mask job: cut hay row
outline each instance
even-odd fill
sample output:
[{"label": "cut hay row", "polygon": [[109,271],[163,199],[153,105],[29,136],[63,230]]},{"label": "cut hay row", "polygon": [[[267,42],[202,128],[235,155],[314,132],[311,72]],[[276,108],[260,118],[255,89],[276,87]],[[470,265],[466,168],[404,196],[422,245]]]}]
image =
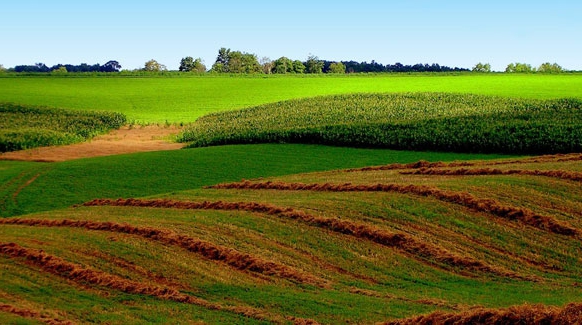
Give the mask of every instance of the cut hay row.
[{"label": "cut hay row", "polygon": [[493,168],[481,168],[467,169],[468,168],[453,169],[420,168],[412,171],[400,171],[400,174],[411,175],[432,175],[455,176],[467,176],[490,175],[517,175],[540,176],[576,181],[578,182],[582,181],[582,173],[560,170],[524,170],[520,169],[504,170]]},{"label": "cut hay row", "polygon": [[226,311],[252,318],[260,320],[281,322],[280,316],[269,315],[267,312],[251,307],[235,306],[223,306],[216,303],[212,303],[200,298],[181,293],[180,291],[166,287],[145,285],[141,282],[133,281],[101,271],[91,269],[83,266],[68,262],[58,257],[51,255],[39,250],[30,249],[22,247],[14,243],[0,243],[0,253],[8,257],[16,259],[25,259],[27,263],[39,268],[44,271],[61,277],[81,285],[88,283],[94,285],[101,286],[131,294],[138,294],[152,296],[160,299],[195,305],[211,310]]},{"label": "cut hay row", "polygon": [[566,223],[559,221],[552,217],[539,215],[529,209],[511,206],[502,204],[493,199],[482,198],[478,198],[466,192],[445,191],[434,187],[412,185],[388,184],[369,184],[355,185],[350,183],[338,184],[325,183],[321,184],[316,183],[312,184],[276,182],[260,182],[256,183],[245,181],[245,182],[221,184],[215,185],[207,188],[220,189],[248,189],[259,190],[263,189],[274,190],[313,191],[346,192],[392,192],[404,194],[412,194],[421,196],[434,198],[438,200],[463,206],[479,212],[485,212],[506,219],[513,220],[517,220],[524,224],[540,229],[554,233],[578,238],[581,235],[579,230]]},{"label": "cut hay row", "polygon": [[397,249],[410,254],[414,257],[420,257],[426,260],[434,260],[447,265],[487,273],[495,274],[503,277],[533,280],[519,275],[514,272],[488,265],[481,261],[468,257],[456,255],[442,248],[421,242],[408,235],[400,233],[392,233],[382,229],[335,218],[317,217],[295,209],[254,202],[224,202],[220,201],[212,202],[190,202],[165,199],[144,200],[136,199],[119,199],[115,200],[105,199],[98,199],[83,204],[87,206],[120,206],[189,209],[218,210],[229,210],[256,212],[299,221],[314,226],[362,239],[366,239],[388,247]]},{"label": "cut hay row", "polygon": [[480,161],[447,162],[430,162],[422,160],[416,162],[405,164],[397,163],[385,165],[349,169],[343,170],[346,172],[358,172],[375,171],[390,170],[409,169],[432,168],[445,168],[460,167],[483,166],[506,165],[521,164],[538,163],[557,162],[580,161],[582,160],[582,154],[578,153],[573,153],[571,154],[563,154],[547,155],[524,158],[520,159],[508,160]]},{"label": "cut hay row", "polygon": [[71,321],[65,320],[61,320],[48,316],[44,315],[37,311],[15,307],[15,306],[0,303],[0,312],[4,312],[16,315],[25,318],[31,319],[48,324],[53,325],[74,325],[75,323]]},{"label": "cut hay row", "polygon": [[208,259],[224,263],[239,270],[246,270],[266,275],[277,276],[303,283],[315,284],[320,286],[324,285],[323,280],[318,279],[313,276],[295,270],[287,266],[280,264],[264,260],[257,257],[239,252],[231,248],[219,246],[211,243],[194,238],[177,234],[169,230],[147,227],[136,227],[126,224],[65,219],[61,220],[31,219],[10,218],[0,220],[0,224],[52,227],[62,227],[83,228],[89,230],[105,231],[135,235],[147,239],[152,240],[169,245],[177,246],[198,254]]},{"label": "cut hay row", "polygon": [[487,309],[481,308],[458,313],[447,313],[438,311],[431,314],[393,321],[384,323],[387,325],[409,325],[447,324],[466,325],[492,324],[582,324],[582,303],[571,303],[562,308],[552,306],[536,305],[532,305],[514,306],[509,308],[499,309]]}]

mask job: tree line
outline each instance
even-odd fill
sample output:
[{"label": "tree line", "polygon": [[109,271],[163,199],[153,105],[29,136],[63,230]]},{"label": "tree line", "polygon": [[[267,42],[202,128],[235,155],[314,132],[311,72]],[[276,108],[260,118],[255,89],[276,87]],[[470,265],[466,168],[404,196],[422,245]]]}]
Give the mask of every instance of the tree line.
[{"label": "tree line", "polygon": [[[274,60],[266,57],[258,58],[256,54],[232,50],[224,47],[219,49],[216,59],[209,70],[202,59],[189,56],[180,59],[179,71],[183,72],[206,73],[253,74],[314,74],[377,73],[443,72],[460,72],[469,71],[483,73],[492,72],[490,64],[479,62],[471,69],[443,66],[436,63],[430,64],[422,64],[406,65],[399,63],[384,65],[373,60],[369,62],[343,61],[336,61],[320,60],[316,55],[309,55],[305,61],[290,59],[284,56]],[[59,64],[49,67],[42,63],[38,63],[34,65],[19,65],[7,70],[0,64],[0,72],[35,73],[102,72],[121,72],[121,66],[118,61],[112,60],[102,65],[98,64],[91,65],[84,63],[79,65]],[[525,63],[509,63],[504,72],[508,73],[559,73],[567,71],[556,63],[545,62],[537,68]],[[152,59],[146,62],[142,68],[133,71],[156,72],[168,71],[166,66]]]}]

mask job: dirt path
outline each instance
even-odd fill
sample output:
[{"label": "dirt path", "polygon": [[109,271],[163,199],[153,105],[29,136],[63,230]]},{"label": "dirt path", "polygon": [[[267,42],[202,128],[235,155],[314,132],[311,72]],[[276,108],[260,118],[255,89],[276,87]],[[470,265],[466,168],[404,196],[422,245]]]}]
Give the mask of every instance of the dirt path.
[{"label": "dirt path", "polygon": [[172,142],[167,138],[178,133],[180,129],[173,126],[166,127],[154,126],[139,126],[131,128],[127,127],[113,131],[106,135],[99,136],[93,139],[88,142],[64,146],[44,147],[26,150],[3,153],[0,154],[0,160],[11,160],[34,161],[50,162],[63,161],[84,158],[141,152],[153,151],[172,150],[183,148],[185,144]]}]

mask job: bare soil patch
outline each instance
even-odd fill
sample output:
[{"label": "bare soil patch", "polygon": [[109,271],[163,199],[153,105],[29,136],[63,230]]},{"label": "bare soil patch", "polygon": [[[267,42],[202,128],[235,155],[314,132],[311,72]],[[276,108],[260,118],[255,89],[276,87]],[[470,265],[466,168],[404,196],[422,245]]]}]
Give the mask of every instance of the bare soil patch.
[{"label": "bare soil patch", "polygon": [[171,137],[177,134],[181,129],[175,126],[163,126],[152,125],[148,126],[140,126],[132,127],[126,126],[120,129],[112,131],[108,134],[99,136],[87,142],[72,145],[44,147],[4,153],[0,153],[0,160],[11,160],[53,162],[93,157],[141,152],[171,150],[175,150],[183,148],[185,144],[172,142]]}]

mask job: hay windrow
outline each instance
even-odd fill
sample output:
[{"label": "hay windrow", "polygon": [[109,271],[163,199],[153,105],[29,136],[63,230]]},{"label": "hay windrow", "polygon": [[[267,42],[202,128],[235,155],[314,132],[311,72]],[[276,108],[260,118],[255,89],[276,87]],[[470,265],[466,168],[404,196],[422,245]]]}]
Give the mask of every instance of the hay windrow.
[{"label": "hay windrow", "polygon": [[400,233],[393,233],[374,227],[335,218],[327,218],[314,216],[299,210],[254,202],[224,202],[220,201],[212,202],[192,202],[158,199],[154,200],[122,199],[113,200],[103,199],[98,199],[83,204],[87,206],[100,206],[104,205],[115,206],[149,207],[162,208],[193,209],[220,210],[233,210],[255,212],[301,221],[307,224],[339,233],[369,240],[385,246],[397,249],[416,257],[429,261],[433,260],[437,262],[464,269],[494,274],[505,277],[533,280],[532,278],[525,278],[511,271],[488,265],[478,260],[468,257],[456,255],[440,247],[421,242],[406,234]]},{"label": "hay windrow", "polygon": [[128,224],[122,224],[110,222],[101,222],[78,220],[72,220],[64,219],[60,220],[30,219],[11,218],[0,220],[0,224],[6,224],[51,227],[63,227],[82,228],[90,230],[105,231],[129,234],[170,245],[178,246],[187,250],[198,254],[208,259],[224,263],[239,270],[246,270],[267,275],[277,276],[304,283],[316,284],[320,286],[324,285],[323,281],[318,279],[311,275],[300,272],[284,265],[264,260],[257,257],[239,252],[231,248],[219,246],[211,243],[187,236],[177,234],[168,230],[148,227],[135,227]]},{"label": "hay windrow", "polygon": [[582,173],[560,170],[528,170],[518,169],[504,170],[493,168],[479,168],[469,169],[465,168],[455,169],[447,169],[425,168],[424,167],[411,171],[401,171],[400,174],[413,175],[429,175],[452,176],[469,176],[492,175],[518,175],[541,176],[574,181],[581,182],[582,180]]},{"label": "hay windrow", "polygon": [[75,323],[71,321],[66,320],[62,320],[45,315],[38,311],[21,308],[13,306],[8,304],[4,304],[0,303],[0,311],[20,316],[24,318],[27,318],[35,320],[51,325],[74,325]]},{"label": "hay windrow", "polygon": [[0,243],[0,254],[17,259],[25,259],[27,263],[39,268],[44,271],[61,277],[80,285],[88,283],[94,285],[101,286],[131,294],[141,294],[155,297],[160,299],[195,305],[211,310],[223,310],[259,320],[272,321],[280,321],[281,316],[271,315],[264,311],[252,307],[240,306],[223,306],[219,304],[210,302],[200,298],[181,293],[180,291],[167,287],[146,285],[140,282],[130,280],[101,271],[91,269],[72,263],[66,261],[58,257],[48,254],[41,250],[37,250],[25,248],[13,243]]},{"label": "hay windrow", "polygon": [[361,172],[374,171],[393,170],[410,169],[433,168],[447,168],[460,167],[483,166],[508,165],[555,162],[559,162],[582,161],[582,154],[578,153],[573,153],[571,154],[563,154],[545,155],[518,159],[506,160],[481,161],[443,162],[431,162],[423,160],[407,164],[397,163],[359,168],[346,169],[344,172]]},{"label": "hay windrow", "polygon": [[383,324],[390,325],[410,325],[414,324],[418,325],[439,324],[456,324],[460,325],[467,324],[527,324],[582,324],[582,304],[578,303],[571,303],[562,308],[542,305],[524,305],[501,309],[487,309],[481,308],[458,313],[435,312],[431,314],[387,322]]},{"label": "hay windrow", "polygon": [[238,183],[219,184],[209,188],[216,189],[249,189],[258,190],[262,189],[277,190],[312,191],[347,192],[392,192],[404,194],[411,194],[421,196],[434,198],[438,200],[463,206],[479,212],[485,212],[505,219],[516,220],[524,224],[540,229],[554,233],[578,238],[581,235],[579,230],[566,223],[559,221],[552,217],[539,215],[528,209],[506,205],[492,199],[482,198],[478,198],[467,192],[462,192],[446,191],[433,187],[412,185],[388,184],[367,184],[355,185],[350,183],[338,184],[325,183],[321,184],[315,183],[311,184],[297,183],[271,182],[260,182],[256,183],[246,181]]}]

